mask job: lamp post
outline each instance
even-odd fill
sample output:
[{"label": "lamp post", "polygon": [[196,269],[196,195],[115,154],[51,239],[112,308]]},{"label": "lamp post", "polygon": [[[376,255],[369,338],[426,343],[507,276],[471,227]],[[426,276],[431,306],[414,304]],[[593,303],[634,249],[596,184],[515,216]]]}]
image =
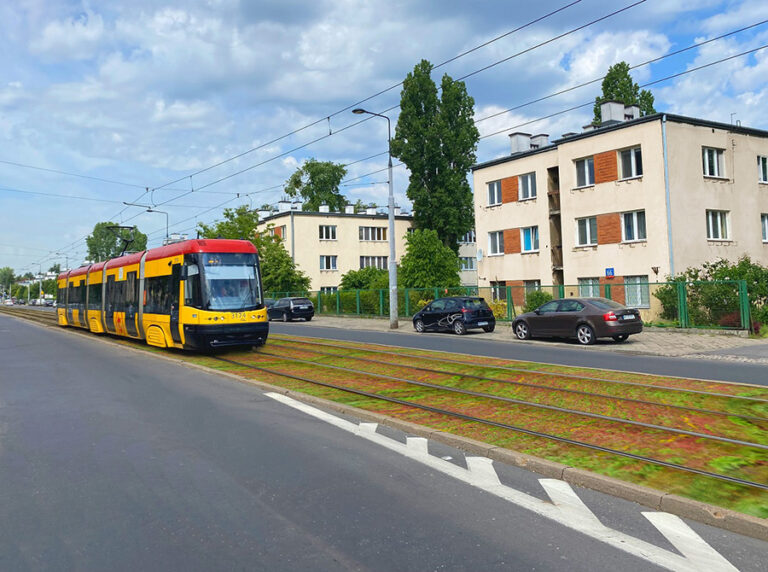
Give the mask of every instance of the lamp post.
[{"label": "lamp post", "polygon": [[391,141],[391,123],[389,117],[385,115],[372,112],[361,108],[357,108],[352,111],[355,114],[367,114],[387,119],[388,131],[388,215],[389,237],[389,299],[390,321],[390,329],[398,329],[398,306],[397,283],[397,270],[395,258],[396,254],[395,249],[394,202],[393,187]]},{"label": "lamp post", "polygon": [[146,212],[155,213],[160,213],[165,215],[166,219],[166,242],[169,236],[168,230],[169,226],[169,217],[167,212],[154,209],[150,208],[148,208]]}]

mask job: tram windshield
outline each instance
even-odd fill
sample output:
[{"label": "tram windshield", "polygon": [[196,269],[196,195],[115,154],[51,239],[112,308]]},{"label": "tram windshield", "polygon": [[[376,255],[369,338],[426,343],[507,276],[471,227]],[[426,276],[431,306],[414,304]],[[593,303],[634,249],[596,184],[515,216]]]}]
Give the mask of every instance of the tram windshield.
[{"label": "tram windshield", "polygon": [[203,296],[205,309],[220,311],[241,311],[257,308],[262,302],[262,295],[257,258],[255,254],[237,253],[201,253],[200,257],[203,268]]}]

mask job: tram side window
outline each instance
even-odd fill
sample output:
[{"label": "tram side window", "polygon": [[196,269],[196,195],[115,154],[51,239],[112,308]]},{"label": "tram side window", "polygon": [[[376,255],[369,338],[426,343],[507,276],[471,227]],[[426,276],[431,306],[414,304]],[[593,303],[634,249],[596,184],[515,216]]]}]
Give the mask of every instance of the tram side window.
[{"label": "tram side window", "polygon": [[144,307],[144,313],[165,314],[170,314],[170,292],[171,276],[162,276],[158,277],[149,277],[145,279],[146,301]]},{"label": "tram side window", "polygon": [[56,301],[57,307],[62,306],[65,304],[66,300],[66,289],[64,288],[59,287],[57,288],[57,292]]},{"label": "tram side window", "polygon": [[88,295],[88,310],[101,310],[102,292],[102,285],[99,281],[99,283],[91,284],[88,287],[89,290]]},{"label": "tram side window", "polygon": [[124,312],[125,306],[124,297],[125,281],[110,281],[107,282],[107,288],[106,297],[107,309],[113,312]]},{"label": "tram side window", "polygon": [[134,271],[127,274],[124,288],[125,300],[125,305],[127,314],[130,318],[138,311],[138,286],[137,273]]},{"label": "tram side window", "polygon": [[202,307],[202,302],[200,284],[200,279],[199,268],[197,264],[187,264],[186,269],[187,277],[184,284],[185,300],[185,305],[198,308]]}]

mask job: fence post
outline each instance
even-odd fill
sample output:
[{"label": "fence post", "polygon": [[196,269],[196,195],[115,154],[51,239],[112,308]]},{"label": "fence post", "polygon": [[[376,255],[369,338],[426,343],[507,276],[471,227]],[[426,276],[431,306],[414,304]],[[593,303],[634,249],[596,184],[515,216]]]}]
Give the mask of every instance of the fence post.
[{"label": "fence post", "polygon": [[557,285],[558,289],[558,298],[564,298],[565,296],[565,289],[563,284],[559,284],[561,285]]},{"label": "fence post", "polygon": [[678,308],[680,327],[682,328],[686,328],[690,327],[690,321],[688,312],[687,297],[687,290],[685,282],[677,282]]},{"label": "fence post", "polygon": [[505,295],[506,293],[507,311],[507,320],[511,321],[515,313],[514,308],[514,303],[512,298],[511,289],[510,285],[505,286],[506,290]]},{"label": "fence post", "polygon": [[407,287],[405,290],[405,315],[408,316],[410,315],[410,301],[409,290]]},{"label": "fence post", "polygon": [[605,293],[605,297],[610,300],[612,299],[611,290],[611,285],[610,283],[606,283],[604,287]]},{"label": "fence post", "polygon": [[340,305],[341,307],[340,300],[340,293],[337,289],[336,296],[336,314],[339,315],[340,313]]},{"label": "fence post", "polygon": [[384,291],[380,289],[379,292],[379,315],[382,316],[384,315],[384,297],[383,295]]},{"label": "fence post", "polygon": [[359,316],[361,312],[360,301],[360,291],[358,288],[356,291],[356,314]]},{"label": "fence post", "polygon": [[749,329],[750,310],[749,305],[749,300],[746,281],[744,280],[738,280],[739,302],[740,306],[741,324],[742,329]]},{"label": "fence post", "polygon": [[318,291],[318,300],[317,307],[315,310],[317,314],[321,314],[322,312],[322,291]]}]

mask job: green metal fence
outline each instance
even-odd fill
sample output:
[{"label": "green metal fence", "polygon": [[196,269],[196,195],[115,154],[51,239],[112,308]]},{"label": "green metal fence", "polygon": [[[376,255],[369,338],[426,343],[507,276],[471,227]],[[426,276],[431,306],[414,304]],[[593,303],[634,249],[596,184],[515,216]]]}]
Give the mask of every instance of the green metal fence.
[{"label": "green metal fence", "polygon": [[[607,280],[603,283],[538,286],[534,288],[522,286],[428,288],[424,289],[408,288],[398,290],[398,313],[400,317],[410,317],[434,299],[447,296],[481,296],[490,304],[498,320],[511,321],[519,314],[528,310],[527,306],[542,304],[542,297],[562,298],[578,296],[601,296],[638,309],[647,325],[687,328],[734,329],[749,329],[750,314],[746,283],[742,280],[698,282],[666,282],[642,283],[612,282]],[[387,289],[375,290],[339,290],[335,292],[271,292],[268,297],[306,296],[312,300],[316,314],[355,316],[389,316],[389,295]]]}]

